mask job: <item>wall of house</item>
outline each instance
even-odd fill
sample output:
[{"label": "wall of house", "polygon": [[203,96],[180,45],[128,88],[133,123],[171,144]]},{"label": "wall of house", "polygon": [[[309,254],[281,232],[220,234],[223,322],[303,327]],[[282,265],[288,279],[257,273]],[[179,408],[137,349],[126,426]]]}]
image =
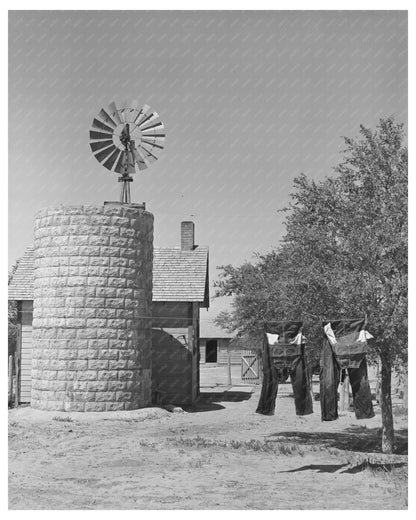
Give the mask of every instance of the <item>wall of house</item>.
[{"label": "wall of house", "polygon": [[[201,363],[206,363],[206,348],[207,342],[213,339],[216,339],[217,343],[217,364],[228,364],[228,346],[231,339],[230,338],[201,338],[200,341],[201,359]],[[242,351],[231,351],[231,364],[241,364]]]},{"label": "wall of house", "polygon": [[153,399],[155,403],[162,405],[170,404],[177,405],[187,405],[191,404],[193,400],[192,391],[193,380],[192,379],[192,367],[193,359],[192,352],[188,349],[186,344],[164,330],[156,329],[152,329],[152,383]]},{"label": "wall of house", "polygon": [[164,328],[186,328],[190,325],[192,325],[192,315],[189,311],[189,306],[188,302],[163,302],[157,301],[152,303],[152,324],[153,328],[163,327]]},{"label": "wall of house", "polygon": [[200,392],[200,374],[199,370],[200,358],[199,335],[200,334],[199,319],[200,311],[198,303],[194,302],[192,305],[192,325],[189,329],[188,334],[192,344],[192,401],[194,401],[198,396]]},{"label": "wall of house", "polygon": [[[157,341],[152,344],[154,352],[153,359],[153,368],[156,368],[157,373],[169,374],[170,368],[173,372],[182,374],[182,378],[189,394],[185,400],[183,390],[178,394],[174,396],[169,389],[170,395],[169,399],[172,403],[174,398],[176,399],[176,404],[189,404],[195,401],[199,393],[199,303],[195,302],[154,302],[152,323],[154,329],[161,328],[184,347],[189,352],[189,364],[184,362],[183,356],[179,355],[178,360],[175,362],[173,358],[158,354],[157,349],[161,348],[164,353],[167,348],[164,342]],[[158,385],[160,385],[160,376],[154,376],[159,379]],[[162,367],[165,362],[169,365],[166,367]],[[183,402],[178,402],[179,397]],[[177,366],[181,364],[184,366]]]},{"label": "wall of house", "polygon": [[21,365],[20,380],[20,403],[30,403],[31,397],[32,377],[31,379],[32,357],[32,331],[33,309],[33,301],[22,301],[20,304],[20,317],[19,322],[20,334],[18,349],[20,352]]}]

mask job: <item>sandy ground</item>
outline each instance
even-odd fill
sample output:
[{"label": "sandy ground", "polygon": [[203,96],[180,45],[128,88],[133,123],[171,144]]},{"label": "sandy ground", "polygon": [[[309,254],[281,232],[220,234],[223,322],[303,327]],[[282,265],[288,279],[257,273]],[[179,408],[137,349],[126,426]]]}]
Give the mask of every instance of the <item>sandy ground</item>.
[{"label": "sandy ground", "polygon": [[314,401],[314,414],[304,417],[296,417],[289,384],[280,386],[274,417],[255,414],[260,387],[241,384],[235,371],[232,386],[226,385],[225,368],[202,368],[201,377],[201,399],[193,409],[172,412],[161,408],[150,408],[128,412],[98,413],[78,413],[44,412],[22,407],[9,410],[9,509],[320,509],[407,509],[407,416],[397,414],[395,424],[397,435],[397,449],[395,455],[383,456],[380,452],[380,416],[378,408],[374,419],[357,421],[352,412],[343,413],[338,421],[321,423],[319,402]]}]

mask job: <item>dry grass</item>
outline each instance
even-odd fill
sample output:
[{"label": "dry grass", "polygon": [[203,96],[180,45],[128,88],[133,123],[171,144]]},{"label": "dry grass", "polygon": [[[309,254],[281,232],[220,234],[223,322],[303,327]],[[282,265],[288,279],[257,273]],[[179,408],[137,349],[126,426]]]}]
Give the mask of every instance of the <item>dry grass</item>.
[{"label": "dry grass", "polygon": [[194,437],[166,438],[170,443],[183,449],[183,447],[200,449],[203,448],[220,448],[236,450],[250,451],[283,455],[291,455],[295,454],[302,457],[306,451],[295,444],[287,443],[282,443],[265,440],[265,441],[254,439],[248,441],[232,440],[217,440],[207,439],[200,436]]},{"label": "dry grass", "polygon": [[167,441],[176,446],[181,447],[201,449],[202,448],[219,448],[235,450],[251,451],[263,453],[271,453],[277,455],[284,455],[286,456],[297,455],[302,457],[309,452],[324,452],[331,455],[340,455],[345,452],[336,448],[330,448],[320,445],[302,445],[295,443],[267,440],[251,439],[248,441],[236,440],[234,439],[228,440],[208,439],[198,435],[194,437],[168,437]]},{"label": "dry grass", "polygon": [[146,440],[143,439],[139,441],[139,445],[144,448],[157,449],[157,444],[153,442],[150,442]]},{"label": "dry grass", "polygon": [[58,422],[66,422],[70,423],[74,421],[73,420],[72,418],[68,416],[64,417],[60,416],[55,416],[51,419]]}]

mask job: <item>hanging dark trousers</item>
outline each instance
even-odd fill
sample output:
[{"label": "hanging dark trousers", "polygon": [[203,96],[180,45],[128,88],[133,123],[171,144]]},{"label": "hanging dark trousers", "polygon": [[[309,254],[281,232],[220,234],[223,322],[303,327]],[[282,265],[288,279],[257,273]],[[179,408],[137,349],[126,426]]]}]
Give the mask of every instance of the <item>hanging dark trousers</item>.
[{"label": "hanging dark trousers", "polygon": [[320,367],[320,389],[321,415],[322,421],[331,421],[338,419],[338,386],[342,369],[347,368],[352,390],[355,414],[357,419],[372,418],[374,414],[370,387],[368,379],[366,357],[367,346],[365,341],[360,340],[360,331],[364,332],[365,320],[339,320],[323,323],[324,328],[330,325],[329,336],[332,340],[332,344],[326,333],[324,339],[321,354]]},{"label": "hanging dark trousers", "polygon": [[274,415],[276,398],[278,389],[278,372],[273,363],[270,353],[269,346],[267,340],[264,340],[263,357],[263,377],[261,393],[256,412],[257,413],[265,415]]},{"label": "hanging dark trousers", "polygon": [[320,365],[320,389],[321,417],[322,421],[332,421],[338,419],[338,413],[337,394],[340,374],[338,365],[331,347],[327,339],[324,339],[321,352]]},{"label": "hanging dark trousers", "polygon": [[295,368],[290,371],[291,381],[294,395],[296,414],[301,416],[313,413],[313,404],[311,384],[311,378],[308,371],[304,353],[305,345],[302,345],[302,353],[296,364]]},{"label": "hanging dark trousers", "polygon": [[278,388],[279,372],[288,367],[290,375],[295,401],[296,415],[305,415],[313,413],[313,403],[311,391],[311,384],[305,359],[305,345],[292,343],[301,333],[302,322],[282,322],[275,324],[270,323],[266,325],[266,332],[280,336],[275,345],[270,345],[265,333],[263,356],[263,381],[261,393],[256,413],[267,415],[273,415],[275,410],[275,404]]},{"label": "hanging dark trousers", "polygon": [[365,357],[358,368],[348,368],[348,372],[353,395],[354,408],[356,417],[358,419],[374,418],[374,412],[372,402],[371,391],[368,378],[367,365]]}]

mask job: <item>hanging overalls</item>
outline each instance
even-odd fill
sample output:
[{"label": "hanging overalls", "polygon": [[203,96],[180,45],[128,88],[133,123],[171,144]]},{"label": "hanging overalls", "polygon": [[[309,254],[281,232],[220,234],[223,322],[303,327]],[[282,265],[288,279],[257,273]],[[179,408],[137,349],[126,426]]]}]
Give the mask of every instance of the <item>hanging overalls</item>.
[{"label": "hanging overalls", "polygon": [[366,358],[368,333],[364,330],[365,320],[338,320],[322,322],[324,337],[320,362],[320,387],[321,417],[324,422],[338,419],[338,412],[337,393],[341,370],[347,368],[352,390],[355,414],[357,419],[370,418],[374,417],[370,387],[368,379]]},{"label": "hanging overalls", "polygon": [[295,400],[296,415],[305,415],[313,413],[313,409],[311,389],[311,384],[307,369],[305,357],[305,346],[301,332],[302,322],[284,322],[274,323],[270,322],[266,324],[265,328],[263,354],[263,380],[260,398],[256,412],[265,415],[273,415],[278,388],[279,374],[288,368],[290,376]]}]

